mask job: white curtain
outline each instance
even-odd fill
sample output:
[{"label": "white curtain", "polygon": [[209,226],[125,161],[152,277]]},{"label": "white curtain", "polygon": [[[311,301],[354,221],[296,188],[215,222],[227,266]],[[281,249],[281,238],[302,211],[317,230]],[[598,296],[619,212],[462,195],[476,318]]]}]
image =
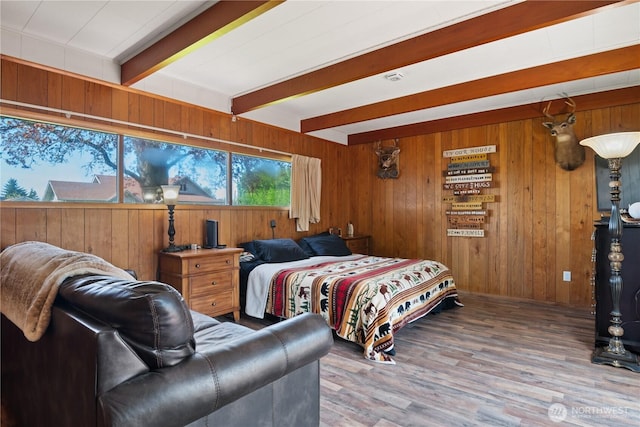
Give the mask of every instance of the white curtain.
[{"label": "white curtain", "polygon": [[298,155],[293,155],[292,160],[291,195],[291,205],[288,217],[296,219],[296,227],[297,231],[309,231],[309,223],[318,223],[320,219],[321,177],[321,160],[316,158],[307,157]]}]

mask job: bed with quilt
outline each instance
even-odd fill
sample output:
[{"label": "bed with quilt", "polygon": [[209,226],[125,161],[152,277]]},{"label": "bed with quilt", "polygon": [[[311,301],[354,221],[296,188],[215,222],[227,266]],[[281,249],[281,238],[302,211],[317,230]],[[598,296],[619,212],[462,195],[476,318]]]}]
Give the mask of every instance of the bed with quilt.
[{"label": "bed with quilt", "polygon": [[241,299],[246,315],[262,319],[266,313],[281,318],[289,318],[305,312],[320,313],[339,337],[363,346],[365,358],[382,363],[394,363],[394,334],[404,326],[430,313],[461,305],[452,273],[445,265],[433,260],[393,258],[352,254],[340,237],[326,233],[317,235],[303,238],[297,243],[291,239],[254,240],[240,245],[245,249],[240,261]]}]

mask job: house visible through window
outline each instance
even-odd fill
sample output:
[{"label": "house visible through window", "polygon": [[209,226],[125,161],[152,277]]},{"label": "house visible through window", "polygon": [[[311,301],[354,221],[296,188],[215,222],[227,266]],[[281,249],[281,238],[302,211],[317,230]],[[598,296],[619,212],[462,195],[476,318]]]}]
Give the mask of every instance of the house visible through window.
[{"label": "house visible through window", "polygon": [[2,184],[0,195],[2,200],[23,201],[90,202],[118,202],[117,181],[118,135],[86,129],[0,116],[1,149],[0,156],[0,176]]},{"label": "house visible through window", "polygon": [[227,204],[227,173],[228,153],[226,152],[125,136],[124,141],[124,184],[125,202],[136,203],[148,203],[161,202],[161,194],[159,186],[167,183],[180,186],[179,203],[218,204]]}]

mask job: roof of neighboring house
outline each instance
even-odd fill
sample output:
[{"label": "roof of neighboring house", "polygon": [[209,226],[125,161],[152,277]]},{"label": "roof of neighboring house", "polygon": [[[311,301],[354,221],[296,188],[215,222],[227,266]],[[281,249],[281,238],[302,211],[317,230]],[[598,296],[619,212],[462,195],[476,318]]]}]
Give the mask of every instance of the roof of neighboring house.
[{"label": "roof of neighboring house", "polygon": [[[48,182],[43,200],[68,201],[117,201],[117,181],[115,176],[107,175],[95,175],[93,181],[88,183],[68,181],[60,181],[52,180]],[[181,185],[181,189],[178,201],[185,203],[219,203],[223,201],[211,197],[199,186],[187,177],[176,177],[170,180],[171,184]],[[125,198],[134,202],[144,203],[143,191],[138,181],[130,177],[125,177]]]},{"label": "roof of neighboring house", "polygon": [[60,181],[52,180],[47,183],[43,200],[70,201],[113,201],[117,200],[116,176],[100,175],[96,175],[93,181],[88,183],[68,181]]}]

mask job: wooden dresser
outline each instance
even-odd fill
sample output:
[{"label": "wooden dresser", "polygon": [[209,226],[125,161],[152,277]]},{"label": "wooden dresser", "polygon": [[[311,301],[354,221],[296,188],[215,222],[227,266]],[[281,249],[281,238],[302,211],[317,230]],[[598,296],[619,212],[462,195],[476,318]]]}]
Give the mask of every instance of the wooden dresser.
[{"label": "wooden dresser", "polygon": [[[621,242],[624,259],[622,266],[623,287],[620,302],[624,333],[622,341],[627,350],[640,354],[640,226],[624,224]],[[609,284],[610,268],[608,257],[609,252],[610,240],[607,221],[595,224],[596,232],[595,239],[596,259],[596,270],[594,296],[595,300],[595,346],[607,346],[610,336],[607,330],[610,324],[612,305],[611,289]]]},{"label": "wooden dresser", "polygon": [[171,285],[180,292],[191,309],[213,317],[232,313],[236,322],[240,319],[239,286],[239,256],[243,249],[237,248],[227,248],[223,249],[200,249],[169,253],[163,252],[159,253],[159,269],[158,280]]},{"label": "wooden dresser", "polygon": [[370,254],[370,235],[355,235],[353,236],[342,236],[342,238],[345,242],[347,246],[353,253],[366,254],[366,255]]}]

